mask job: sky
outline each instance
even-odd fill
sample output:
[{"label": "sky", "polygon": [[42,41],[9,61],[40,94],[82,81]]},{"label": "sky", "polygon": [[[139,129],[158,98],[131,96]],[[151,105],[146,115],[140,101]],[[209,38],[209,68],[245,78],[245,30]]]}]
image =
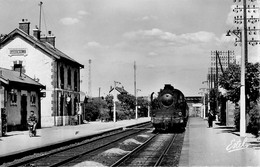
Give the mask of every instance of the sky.
[{"label": "sky", "polygon": [[[63,52],[85,66],[81,71],[82,91],[93,96],[99,96],[99,89],[101,96],[106,96],[116,80],[131,94],[134,94],[134,62],[136,62],[136,83],[138,91],[138,96],[148,96],[153,92],[157,92],[164,87],[164,84],[172,84],[175,88],[180,90],[187,96],[198,96],[201,88],[207,87],[202,82],[206,80],[210,63],[211,51],[220,50],[235,50],[237,57],[241,54],[241,46],[234,47],[234,37],[226,37],[225,35],[228,30],[236,28],[233,23],[234,14],[232,10],[233,0],[43,0],[41,26],[42,34],[46,34],[50,30],[56,37],[56,47]],[[7,34],[18,27],[18,23],[23,19],[28,19],[31,23],[31,29],[39,24],[39,1],[35,0],[0,0],[0,20],[1,24],[0,29],[0,34]],[[251,50],[249,60],[255,61],[259,60],[254,51]],[[91,58],[91,92],[89,92],[89,61]]]}]

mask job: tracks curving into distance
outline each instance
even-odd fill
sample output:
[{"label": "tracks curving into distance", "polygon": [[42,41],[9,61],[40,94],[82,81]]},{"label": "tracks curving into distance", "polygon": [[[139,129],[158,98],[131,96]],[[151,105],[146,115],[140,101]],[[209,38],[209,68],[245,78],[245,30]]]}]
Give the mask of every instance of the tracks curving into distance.
[{"label": "tracks curving into distance", "polygon": [[94,152],[105,147],[107,147],[112,144],[124,139],[142,132],[147,131],[147,129],[151,129],[151,125],[149,122],[148,124],[140,125],[137,127],[127,128],[122,131],[118,133],[113,134],[104,136],[91,141],[85,142],[83,142],[79,144],[64,148],[59,149],[59,150],[44,154],[43,155],[24,160],[19,162],[7,165],[11,167],[16,166],[47,166],[52,167],[61,166],[77,159],[83,156]]},{"label": "tracks curving into distance", "polygon": [[174,166],[174,163],[170,161],[170,159],[174,159],[175,153],[171,154],[169,150],[173,148],[176,143],[176,142],[180,142],[179,139],[181,134],[156,134],[156,135],[152,137],[144,143],[123,157],[113,164],[112,163],[111,167],[120,166],[155,166],[153,167],[160,166]]}]

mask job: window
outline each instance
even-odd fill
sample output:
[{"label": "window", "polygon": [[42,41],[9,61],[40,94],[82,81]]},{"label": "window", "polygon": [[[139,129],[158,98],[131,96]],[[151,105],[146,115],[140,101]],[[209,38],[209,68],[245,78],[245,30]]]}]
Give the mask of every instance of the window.
[{"label": "window", "polygon": [[11,105],[17,105],[17,90],[16,92],[13,88],[10,93],[10,99]]},{"label": "window", "polygon": [[77,97],[75,97],[74,102],[74,114],[76,115],[78,112],[78,108],[79,110],[78,105],[78,101]]},{"label": "window", "polygon": [[71,86],[71,69],[68,69],[68,86]]},{"label": "window", "polygon": [[77,91],[78,90],[77,85],[77,81],[78,79],[77,74],[78,76],[77,71],[75,71],[74,74],[74,90]]},{"label": "window", "polygon": [[30,98],[30,105],[32,106],[36,106],[36,93],[34,92],[32,92]]},{"label": "window", "polygon": [[60,83],[61,81],[60,86],[63,90],[64,88],[64,69],[62,65],[60,68]]},{"label": "window", "polygon": [[13,62],[14,66],[13,64],[13,70],[16,71],[23,73],[25,73],[25,70],[23,64],[22,66],[23,61],[15,61]]}]

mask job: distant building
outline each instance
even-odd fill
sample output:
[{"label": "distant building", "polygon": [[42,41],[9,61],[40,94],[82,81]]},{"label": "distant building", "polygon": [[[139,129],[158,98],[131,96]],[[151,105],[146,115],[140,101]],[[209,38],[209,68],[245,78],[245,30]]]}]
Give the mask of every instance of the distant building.
[{"label": "distant building", "polygon": [[0,101],[2,110],[5,109],[7,116],[7,121],[8,131],[17,130],[23,130],[27,129],[27,119],[30,113],[30,111],[34,111],[38,119],[38,127],[41,127],[41,90],[45,89],[45,87],[28,76],[18,71],[8,70],[9,69],[0,68]]},{"label": "distant building", "polygon": [[56,125],[65,125],[70,124],[70,118],[74,116],[77,112],[77,104],[80,99],[80,69],[85,67],[55,47],[55,37],[49,30],[47,36],[41,35],[41,31],[36,28],[32,30],[32,34],[30,34],[30,22],[24,19],[19,23],[19,28],[15,29],[2,39],[0,45],[0,67],[15,70],[18,68],[22,67],[22,72],[46,86],[46,90],[44,90],[45,97],[41,99],[41,109],[42,113],[41,118],[43,127]]},{"label": "distant building", "polygon": [[119,101],[117,97],[118,94],[127,94],[128,92],[123,88],[125,87],[115,87],[115,90],[112,86],[109,92],[109,94],[114,95],[116,96],[114,97],[116,102],[118,102]]}]

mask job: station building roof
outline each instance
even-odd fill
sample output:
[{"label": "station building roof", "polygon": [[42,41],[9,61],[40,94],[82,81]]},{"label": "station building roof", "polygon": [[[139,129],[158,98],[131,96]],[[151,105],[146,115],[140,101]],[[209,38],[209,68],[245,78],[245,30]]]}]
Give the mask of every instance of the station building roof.
[{"label": "station building roof", "polygon": [[24,84],[33,85],[39,87],[43,89],[45,89],[45,86],[43,85],[26,75],[17,71],[7,69],[3,68],[0,67],[0,81],[7,85],[8,85],[13,82],[14,83],[20,83]]}]

